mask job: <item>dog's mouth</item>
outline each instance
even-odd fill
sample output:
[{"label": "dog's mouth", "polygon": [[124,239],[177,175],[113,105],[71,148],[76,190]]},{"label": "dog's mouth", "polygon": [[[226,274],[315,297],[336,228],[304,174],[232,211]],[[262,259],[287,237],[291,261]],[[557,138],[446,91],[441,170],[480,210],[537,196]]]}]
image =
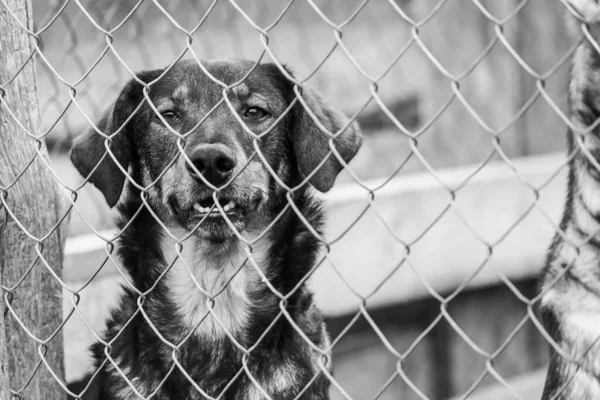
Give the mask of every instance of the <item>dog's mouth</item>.
[{"label": "dog's mouth", "polygon": [[217,205],[212,197],[211,197],[200,200],[193,205],[194,214],[201,217],[208,217],[212,218],[217,217],[222,217],[221,209],[227,216],[232,216],[239,213],[241,207],[234,201],[230,199],[226,198],[221,198],[217,200],[218,206]]},{"label": "dog's mouth", "polygon": [[180,224],[204,239],[216,242],[221,242],[234,235],[235,231],[240,232],[250,223],[254,220],[262,202],[261,197],[250,191],[246,191],[240,195],[233,196],[226,193],[218,194],[217,199],[211,192],[196,197],[190,202],[182,202],[174,195],[170,197],[168,201],[175,218]]}]

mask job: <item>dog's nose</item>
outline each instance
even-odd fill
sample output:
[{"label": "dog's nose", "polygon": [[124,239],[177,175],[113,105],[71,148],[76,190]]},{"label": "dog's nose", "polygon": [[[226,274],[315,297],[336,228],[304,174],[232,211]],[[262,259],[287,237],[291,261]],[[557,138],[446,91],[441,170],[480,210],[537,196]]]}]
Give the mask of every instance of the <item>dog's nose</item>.
[{"label": "dog's nose", "polygon": [[[231,176],[236,164],[235,158],[232,152],[225,146],[221,144],[205,144],[199,146],[194,149],[189,157],[192,163],[199,173],[201,173],[208,182],[215,186],[219,186],[226,182]],[[189,173],[196,179],[200,179],[192,167],[186,162]]]}]

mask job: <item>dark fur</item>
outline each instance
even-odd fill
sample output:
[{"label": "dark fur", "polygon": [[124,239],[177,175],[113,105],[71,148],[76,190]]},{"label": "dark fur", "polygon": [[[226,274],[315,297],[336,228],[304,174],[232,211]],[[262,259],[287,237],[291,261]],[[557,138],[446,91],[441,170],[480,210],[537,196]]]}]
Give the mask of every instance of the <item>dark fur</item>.
[{"label": "dark fur", "polygon": [[[106,134],[114,133],[141,103],[139,110],[113,139],[110,148],[122,168],[130,171],[132,180],[145,187],[158,178],[156,186],[145,193],[151,213],[142,201],[142,192],[128,181],[112,158],[104,154],[105,139],[93,131],[76,141],[72,151],[73,164],[102,191],[111,207],[120,200],[118,227],[124,231],[119,239],[118,254],[136,289],[147,294],[139,301],[137,292],[126,286],[119,305],[111,314],[104,337],[104,341],[113,341],[108,351],[100,342],[93,347],[99,372],[100,399],[133,399],[130,384],[147,395],[157,390],[156,399],[205,399],[173,363],[174,356],[195,384],[211,397],[236,400],[263,398],[243,369],[244,354],[224,332],[208,332],[190,327],[182,316],[169,279],[170,272],[158,279],[176,260],[162,251],[166,235],[153,213],[166,225],[180,228],[202,244],[200,254],[210,260],[238,253],[243,246],[221,216],[199,221],[191,206],[201,199],[212,199],[213,190],[200,180],[192,181],[184,171],[187,163],[179,154],[174,137],[143,100],[142,84],[132,80],[123,90],[113,109],[97,127]],[[318,366],[323,362],[330,368],[329,359],[318,355],[280,312],[282,306],[300,330],[319,348],[328,349],[329,341],[321,314],[313,302],[312,294],[302,283],[284,303],[260,279],[246,278],[250,282],[244,289],[250,303],[241,328],[229,333],[245,349],[256,345],[246,360],[250,372],[272,399],[306,399],[328,399],[329,381]],[[316,264],[321,244],[307,227],[306,222],[322,236],[323,220],[321,205],[305,183],[290,195],[302,218],[287,206],[287,193],[263,167],[255,165],[252,173],[245,170],[218,191],[220,195],[234,200],[240,205],[230,217],[232,225],[241,232],[262,231],[281,214],[267,236],[263,259],[255,260],[273,287],[284,295],[290,293]],[[225,104],[220,105],[201,125],[196,125],[222,97],[222,88],[213,82],[193,62],[180,62],[150,87],[149,96],[157,107],[167,98],[174,101],[179,117],[167,122],[179,133],[192,132],[185,138],[184,151],[188,157],[196,147],[207,143],[220,143],[238,152],[237,158],[257,161],[250,136],[242,129]],[[291,188],[299,185],[328,153],[328,141],[298,102],[260,143],[261,152],[282,181]],[[265,64],[257,67],[244,82],[250,93],[256,92],[268,100],[271,114],[268,126],[290,106],[294,98],[293,85],[275,65]],[[324,126],[335,133],[349,120],[326,104],[311,89],[304,89],[303,97]],[[238,82],[254,66],[249,61],[205,63],[211,74],[228,85]],[[359,148],[361,140],[357,125],[352,123],[336,141],[336,148],[345,161],[349,161]],[[342,167],[333,155],[309,181],[320,191],[328,191]],[[157,331],[171,344],[184,343],[175,351],[158,336],[138,309],[138,300]],[[157,80],[163,70],[140,73],[137,78],[147,83]],[[242,116],[245,105],[244,96],[232,95],[234,106]],[[172,95],[180,86],[185,86],[185,98],[179,104]],[[130,383],[106,360],[105,351],[109,352]],[[175,157],[171,181],[160,175]],[[256,134],[269,127],[245,121]],[[252,274],[251,266],[246,262],[243,273]],[[276,317],[278,321],[261,337]],[[216,302],[229,300],[215,296]],[[219,268],[221,263],[206,268]]]},{"label": "dark fur", "polygon": [[[590,133],[574,132],[569,128],[568,137],[569,155],[576,154],[570,161],[567,185],[567,195],[562,218],[559,227],[563,235],[557,233],[552,241],[540,283],[541,294],[540,311],[544,327],[560,351],[550,345],[550,362],[542,400],[588,400],[600,398],[600,349],[598,342],[600,331],[595,331],[600,319],[600,173],[594,164],[600,160],[600,128],[595,128]],[[600,116],[600,56],[591,43],[586,41],[578,47],[573,60],[569,93],[570,118],[574,125],[582,130],[592,125]],[[595,0],[570,0],[571,4],[582,19],[590,23],[589,29],[597,42],[600,38],[600,26],[597,12],[600,8]]]}]

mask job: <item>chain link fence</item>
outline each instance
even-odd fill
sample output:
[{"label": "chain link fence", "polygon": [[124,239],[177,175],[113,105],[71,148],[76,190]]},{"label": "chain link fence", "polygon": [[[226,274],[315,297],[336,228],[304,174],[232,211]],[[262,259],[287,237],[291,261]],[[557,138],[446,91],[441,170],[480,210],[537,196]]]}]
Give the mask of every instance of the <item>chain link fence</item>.
[{"label": "chain link fence", "polygon": [[[566,125],[566,87],[569,61],[580,40],[566,34],[561,1],[405,0],[238,1],[80,0],[34,1],[32,10],[14,9],[16,2],[0,1],[9,29],[27,34],[33,41],[33,51],[12,77],[0,75],[1,116],[12,123],[30,148],[29,156],[15,161],[1,186],[4,235],[21,230],[20,242],[31,245],[28,266],[1,274],[9,343],[28,341],[29,350],[10,362],[10,391],[15,398],[40,398],[40,389],[47,381],[69,396],[87,396],[95,389],[86,381],[76,391],[68,384],[94,372],[87,346],[101,339],[108,308],[116,306],[120,285],[131,285],[113,251],[121,232],[114,231],[114,214],[97,191],[77,174],[66,156],[73,138],[87,130],[106,111],[135,72],[168,66],[182,59],[202,60],[236,58],[290,65],[299,82],[316,88],[363,127],[364,147],[341,174],[332,192],[325,196],[328,218],[326,248],[312,279],[317,301],[327,317],[332,340],[333,361],[335,374],[320,370],[332,382],[331,398],[428,399],[471,398],[485,388],[499,384],[508,398],[528,398],[510,379],[546,365],[545,333],[536,315],[537,294],[533,282],[552,234],[557,232],[567,161],[562,155]],[[55,200],[56,219],[39,232],[18,216],[15,191],[44,189],[40,186],[19,188],[26,171],[35,169],[69,201]],[[10,96],[20,88],[19,75],[35,67],[41,123],[26,121]],[[43,298],[63,299],[63,308],[45,316],[40,303],[30,304],[27,295],[43,290]],[[70,237],[64,254],[48,256],[49,239],[65,240],[67,223]],[[122,371],[124,379],[141,399],[134,382]],[[65,372],[59,355],[64,334]],[[59,259],[66,255],[62,277]],[[32,14],[33,26],[28,26],[27,13]],[[49,286],[36,286],[35,278]],[[117,367],[114,357],[106,362]]]}]

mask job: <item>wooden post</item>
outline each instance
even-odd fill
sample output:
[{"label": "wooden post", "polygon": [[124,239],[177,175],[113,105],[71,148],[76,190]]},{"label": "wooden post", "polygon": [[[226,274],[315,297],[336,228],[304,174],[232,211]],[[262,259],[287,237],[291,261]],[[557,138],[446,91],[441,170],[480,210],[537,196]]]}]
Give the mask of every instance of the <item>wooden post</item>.
[{"label": "wooden post", "polygon": [[[42,161],[42,157],[48,160],[46,147],[42,143],[39,155],[36,151],[37,142],[26,134],[8,111],[7,106],[21,124],[34,135],[41,135],[41,126],[36,89],[34,59],[28,60],[34,48],[33,40],[6,9],[11,10],[22,24],[32,30],[32,0],[4,0],[0,5],[0,90],[4,103],[0,105],[0,193],[9,207],[0,204],[0,277],[3,287],[15,288],[8,293],[11,305],[21,322],[8,311],[3,295],[0,305],[0,382],[0,400],[9,400],[8,385],[24,399],[61,399],[67,396],[43,363],[36,371],[41,358],[38,353],[39,345],[22,327],[21,323],[38,339],[47,340],[59,326],[62,319],[61,286],[48,270],[46,264],[60,277],[62,269],[62,231],[56,231],[39,243],[24,233],[23,228],[36,238],[42,238],[50,233],[64,213],[64,199],[58,190],[52,174]],[[55,374],[62,380],[64,375],[62,331],[47,343],[45,357]],[[43,261],[37,257],[36,248],[38,244],[43,246]],[[8,214],[9,209],[15,218]]]}]

